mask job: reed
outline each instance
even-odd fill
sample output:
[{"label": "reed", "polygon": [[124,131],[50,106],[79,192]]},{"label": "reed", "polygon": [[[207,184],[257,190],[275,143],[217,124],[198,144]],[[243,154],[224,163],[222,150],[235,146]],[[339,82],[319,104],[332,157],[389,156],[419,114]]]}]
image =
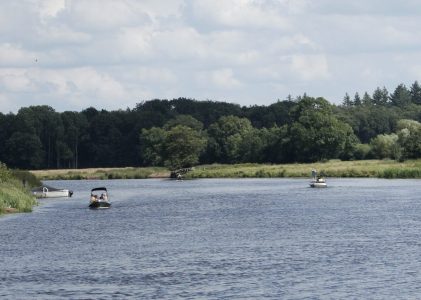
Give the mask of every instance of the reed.
[{"label": "reed", "polygon": [[10,180],[0,182],[0,214],[8,212],[28,212],[32,211],[32,207],[37,204],[35,199],[23,186],[19,180],[13,179],[8,179]]},{"label": "reed", "polygon": [[97,168],[81,169],[71,170],[67,169],[49,170],[37,170],[31,171],[39,180],[72,180],[95,179],[105,180],[106,179],[137,179],[169,177],[170,173],[167,169],[158,167],[140,168],[132,168]]},{"label": "reed", "polygon": [[[267,164],[255,164],[251,163],[228,165],[221,164],[203,165],[198,166],[183,176],[186,178],[272,178],[295,177],[309,177],[312,169],[315,169],[327,177],[366,177],[389,178],[421,178],[421,159],[402,162],[398,162],[393,160],[375,160],[347,161],[333,160],[321,162],[305,164],[303,163],[271,165]],[[170,175],[170,171],[164,168],[158,168],[150,167],[148,168],[102,168],[92,169],[62,170],[47,170],[31,171],[39,180],[76,179],[132,179],[155,178],[168,178]]]},{"label": "reed", "polygon": [[274,177],[278,178],[287,177],[309,177],[312,169],[316,169],[326,177],[367,177],[390,178],[421,178],[421,160],[415,160],[403,162],[398,162],[391,160],[375,160],[353,161],[346,161],[332,160],[330,161],[306,164],[285,164],[275,165],[253,164],[219,165],[219,164],[198,166],[191,172],[187,174],[187,178],[223,178],[238,177],[261,178],[269,178]]}]

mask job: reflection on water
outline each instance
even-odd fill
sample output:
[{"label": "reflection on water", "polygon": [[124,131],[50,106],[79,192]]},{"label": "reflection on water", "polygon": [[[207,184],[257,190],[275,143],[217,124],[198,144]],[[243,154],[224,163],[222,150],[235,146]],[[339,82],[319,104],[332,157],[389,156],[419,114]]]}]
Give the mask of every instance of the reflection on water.
[{"label": "reflection on water", "polygon": [[[77,181],[49,182],[54,186],[70,188],[75,195],[68,199],[43,199],[33,213],[0,217],[0,298],[25,299],[102,299],[139,298],[172,299],[180,298],[199,299],[298,299],[309,298],[404,299],[421,297],[421,186],[417,180],[330,179],[328,189],[310,189],[307,179],[214,179],[188,181],[152,180]],[[88,210],[90,188],[104,185],[109,189],[112,208],[108,210]]]}]

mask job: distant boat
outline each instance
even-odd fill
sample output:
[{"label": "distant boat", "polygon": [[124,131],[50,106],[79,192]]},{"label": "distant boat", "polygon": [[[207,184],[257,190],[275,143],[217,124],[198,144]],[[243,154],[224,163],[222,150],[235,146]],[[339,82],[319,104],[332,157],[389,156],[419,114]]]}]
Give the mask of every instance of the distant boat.
[{"label": "distant boat", "polygon": [[52,187],[47,185],[43,185],[43,186],[38,187],[31,190],[31,191],[35,197],[40,198],[47,198],[66,197],[70,197],[73,195],[73,191],[66,189],[61,189]]},{"label": "distant boat", "polygon": [[317,175],[317,171],[316,170],[312,170],[312,179],[310,183],[310,187],[315,188],[326,188],[327,186],[327,184],[325,178],[321,177],[322,176]]},{"label": "distant boat", "polygon": [[106,188],[104,187],[100,187],[96,188],[93,188],[91,191],[90,201],[89,208],[96,209],[110,208],[111,204],[109,201],[109,196]]}]

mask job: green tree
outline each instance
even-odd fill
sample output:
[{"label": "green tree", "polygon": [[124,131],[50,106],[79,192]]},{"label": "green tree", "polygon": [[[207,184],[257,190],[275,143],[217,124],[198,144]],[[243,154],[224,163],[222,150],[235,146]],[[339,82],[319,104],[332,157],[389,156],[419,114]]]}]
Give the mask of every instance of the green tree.
[{"label": "green tree", "polygon": [[142,129],[140,137],[140,147],[142,151],[142,159],[144,164],[147,165],[158,166],[163,165],[164,161],[164,144],[166,137],[166,132],[163,128],[153,127],[150,129]]},{"label": "green tree", "polygon": [[197,131],[201,131],[203,128],[203,123],[199,121],[193,117],[189,115],[179,115],[175,117],[176,118],[170,120],[164,125],[164,129],[168,130],[176,126],[180,125],[191,128]]},{"label": "green tree", "polygon": [[241,118],[233,116],[225,116],[220,118],[217,122],[211,125],[208,130],[209,140],[207,152],[214,161],[224,163],[237,163],[242,161],[241,152],[241,147],[244,139],[253,128],[250,121],[245,118]]},{"label": "green tree", "polygon": [[363,103],[362,102],[361,98],[358,92],[356,92],[354,98],[354,104],[355,106],[359,106]]},{"label": "green tree", "polygon": [[343,152],[349,139],[357,140],[353,134],[352,129],[349,125],[338,120],[333,114],[332,107],[325,99],[321,98],[316,99],[309,97],[303,97],[293,112],[292,111],[295,121],[289,127],[288,134],[291,138],[289,142],[290,151],[293,161],[308,162],[320,161],[325,159],[336,158]]},{"label": "green tree", "polygon": [[13,168],[28,169],[39,169],[42,165],[43,157],[44,153],[40,139],[36,135],[32,133],[23,133],[18,131],[18,132],[13,133],[11,137],[7,140],[6,145],[6,164],[15,167]]},{"label": "green tree", "polygon": [[389,94],[386,88],[384,86],[382,90],[378,87],[377,87],[372,96],[372,103],[375,105],[383,105],[383,106],[387,104],[389,99]]},{"label": "green tree", "polygon": [[342,105],[346,107],[349,107],[353,105],[354,104],[351,99],[349,95],[347,94],[349,93],[346,93],[343,99]]},{"label": "green tree", "polygon": [[404,84],[401,84],[396,87],[395,91],[391,94],[390,98],[392,105],[403,108],[411,103],[411,96],[410,92],[406,87]]},{"label": "green tree", "polygon": [[365,92],[362,99],[362,104],[366,106],[369,106],[373,104],[373,101],[369,94],[366,92]]},{"label": "green tree", "polygon": [[415,81],[411,86],[410,91],[411,99],[412,103],[419,105],[421,105],[421,87],[418,82],[419,81]]},{"label": "green tree", "polygon": [[206,145],[206,139],[200,132],[189,127],[181,125],[174,126],[166,132],[166,136],[164,141],[163,148],[165,154],[164,159],[164,165],[173,170],[195,166],[199,161],[199,157]]},{"label": "green tree", "polygon": [[397,125],[398,142],[401,147],[402,151],[402,159],[419,158],[421,157],[421,123],[413,120],[400,120]]},{"label": "green tree", "polygon": [[380,159],[388,158],[395,159],[399,156],[400,152],[398,142],[398,135],[393,133],[388,135],[382,134],[377,136],[371,140],[370,144],[372,157]]}]

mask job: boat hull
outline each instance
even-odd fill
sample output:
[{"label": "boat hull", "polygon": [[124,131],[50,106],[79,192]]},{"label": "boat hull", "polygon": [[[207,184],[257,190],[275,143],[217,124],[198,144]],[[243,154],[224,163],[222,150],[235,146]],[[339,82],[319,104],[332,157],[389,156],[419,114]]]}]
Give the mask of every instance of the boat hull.
[{"label": "boat hull", "polygon": [[324,182],[311,182],[310,185],[310,187],[315,188],[326,188],[327,186],[328,185]]},{"label": "boat hull", "polygon": [[39,191],[33,192],[36,198],[50,198],[67,197],[71,197],[73,193],[70,191],[66,189],[62,190],[54,191]]},{"label": "boat hull", "polygon": [[94,201],[96,202],[91,202],[89,206],[89,208],[94,209],[99,209],[110,208],[111,204],[111,203],[103,201]]}]

